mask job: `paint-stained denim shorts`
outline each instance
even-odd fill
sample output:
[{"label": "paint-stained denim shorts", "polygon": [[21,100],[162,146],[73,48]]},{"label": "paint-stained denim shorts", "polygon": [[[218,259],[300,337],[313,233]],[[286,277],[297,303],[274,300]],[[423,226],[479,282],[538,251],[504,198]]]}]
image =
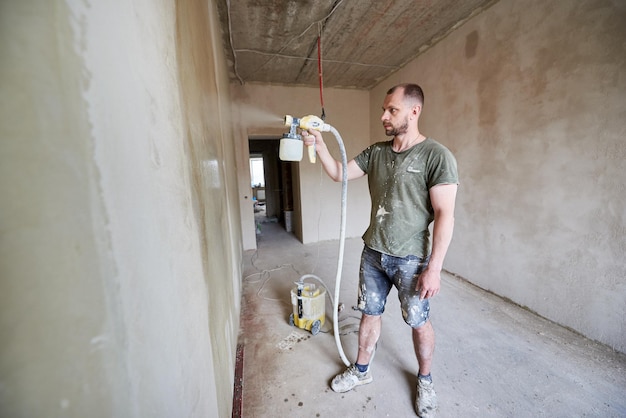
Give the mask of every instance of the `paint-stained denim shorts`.
[{"label": "paint-stained denim shorts", "polygon": [[397,257],[381,253],[365,246],[362,253],[359,280],[358,309],[368,315],[381,315],[384,311],[387,297],[393,285],[397,288],[404,321],[413,328],[421,327],[428,319],[430,307],[428,299],[419,300],[419,293],[416,289],[419,274],[428,266],[429,257],[421,259],[415,256]]}]

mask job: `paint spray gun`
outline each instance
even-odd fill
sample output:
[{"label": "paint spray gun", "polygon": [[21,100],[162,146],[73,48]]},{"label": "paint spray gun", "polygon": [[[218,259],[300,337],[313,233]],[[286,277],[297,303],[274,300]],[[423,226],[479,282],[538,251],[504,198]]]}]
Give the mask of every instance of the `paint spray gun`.
[{"label": "paint spray gun", "polygon": [[[314,129],[323,132],[327,132],[331,131],[331,126],[327,124],[319,117],[312,115],[305,116],[301,118],[296,118],[290,115],[286,115],[284,119],[284,125],[290,127],[289,133],[284,133],[280,143],[279,158],[284,161],[301,161],[303,152],[303,144],[301,135],[297,134],[297,128],[305,130]],[[310,163],[315,163],[316,157],[315,144],[307,147]]]}]

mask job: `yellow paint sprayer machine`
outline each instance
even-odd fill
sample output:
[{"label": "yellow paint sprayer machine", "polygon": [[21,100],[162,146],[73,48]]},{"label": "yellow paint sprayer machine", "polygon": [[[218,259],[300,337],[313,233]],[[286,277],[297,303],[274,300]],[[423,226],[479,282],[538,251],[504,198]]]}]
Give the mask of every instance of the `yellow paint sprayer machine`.
[{"label": "yellow paint sprayer machine", "polygon": [[318,287],[315,283],[303,282],[307,276],[314,277],[311,275],[304,275],[299,282],[294,283],[296,285],[291,291],[291,300],[294,312],[290,314],[289,320],[290,324],[309,331],[314,335],[318,334],[325,322],[325,305],[326,289],[323,287]]}]

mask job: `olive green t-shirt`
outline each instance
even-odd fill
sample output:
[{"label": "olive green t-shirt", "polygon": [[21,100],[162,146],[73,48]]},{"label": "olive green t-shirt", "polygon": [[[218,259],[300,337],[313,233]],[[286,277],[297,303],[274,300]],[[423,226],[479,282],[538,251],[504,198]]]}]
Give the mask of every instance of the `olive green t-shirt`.
[{"label": "olive green t-shirt", "polygon": [[445,146],[429,138],[402,152],[392,151],[392,141],[374,143],[355,158],[355,162],[367,175],[372,204],[370,224],[363,237],[365,245],[377,251],[399,257],[410,255],[424,257],[430,254],[431,248],[429,226],[434,218],[434,212],[430,201],[429,188],[439,184],[458,184],[457,164],[453,155]]}]

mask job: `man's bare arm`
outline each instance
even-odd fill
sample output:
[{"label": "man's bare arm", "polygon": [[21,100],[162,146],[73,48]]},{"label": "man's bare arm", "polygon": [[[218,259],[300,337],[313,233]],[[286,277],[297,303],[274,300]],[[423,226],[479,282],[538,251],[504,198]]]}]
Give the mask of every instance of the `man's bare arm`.
[{"label": "man's bare arm", "polygon": [[440,289],[440,275],[445,257],[452,238],[454,226],[454,214],[456,195],[458,186],[455,184],[443,184],[432,187],[429,192],[434,212],[433,237],[432,251],[428,267],[420,276],[418,283],[418,288],[421,299],[433,297],[439,293]]}]

